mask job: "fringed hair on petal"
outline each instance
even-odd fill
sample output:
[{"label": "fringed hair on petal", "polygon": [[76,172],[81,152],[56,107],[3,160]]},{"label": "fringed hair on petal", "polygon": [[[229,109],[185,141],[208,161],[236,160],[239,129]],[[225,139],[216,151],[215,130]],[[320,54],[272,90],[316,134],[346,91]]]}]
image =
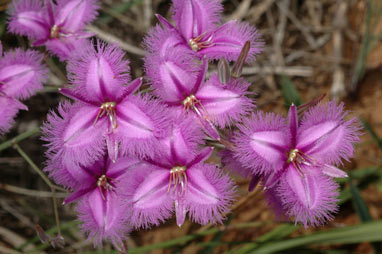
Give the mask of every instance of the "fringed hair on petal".
[{"label": "fringed hair on petal", "polygon": [[118,203],[118,207],[113,207],[113,209],[117,210],[117,218],[114,218],[113,224],[112,226],[108,225],[106,226],[100,227],[96,221],[92,205],[86,197],[85,197],[80,200],[76,206],[76,210],[78,214],[78,218],[82,223],[80,227],[82,231],[88,234],[88,239],[93,241],[95,246],[102,246],[102,241],[104,240],[109,242],[115,245],[119,246],[122,242],[126,238],[128,233],[131,232],[132,228],[129,221],[129,217],[128,208],[125,204],[124,200],[119,197]]},{"label": "fringed hair on petal", "polygon": [[122,84],[127,84],[130,80],[130,73],[129,60],[125,59],[125,54],[121,48],[116,45],[108,44],[103,42],[99,40],[89,41],[86,47],[80,48],[73,54],[73,56],[69,62],[67,67],[68,71],[68,78],[71,83],[77,87],[85,86],[87,81],[87,75],[89,71],[89,63],[93,60],[97,59],[104,58],[110,66],[115,76],[114,78]]},{"label": "fringed hair on petal", "polygon": [[218,200],[216,204],[198,204],[187,200],[187,194],[185,197],[185,203],[190,219],[195,222],[204,225],[211,223],[215,224],[220,223],[224,220],[226,215],[230,212],[230,207],[237,195],[236,192],[236,187],[234,181],[227,175],[222,173],[221,169],[214,165],[203,163],[194,166],[189,170],[200,170],[205,177],[208,182],[213,186],[216,191],[218,196]]},{"label": "fringed hair on petal", "polygon": [[[141,228],[148,229],[152,227],[153,225],[157,226],[163,222],[167,219],[171,217],[174,210],[173,200],[168,197],[164,197],[164,202],[157,206],[144,209],[134,206],[134,197],[136,192],[141,185],[150,174],[158,169],[151,166],[146,165],[141,167],[132,169],[128,171],[124,177],[128,178],[128,184],[125,185],[123,191],[124,195],[124,199],[127,203],[128,206],[132,208],[132,215],[130,219],[130,223],[137,229]],[[167,192],[163,195],[167,196]]]},{"label": "fringed hair on petal", "polygon": [[[225,37],[229,40],[239,41],[242,46],[249,40],[250,42],[250,49],[247,58],[246,62],[249,63],[254,61],[256,57],[262,50],[264,43],[261,41],[260,36],[255,27],[254,27],[249,24],[244,22],[231,21],[218,28],[215,33],[215,40],[220,43],[224,45],[224,41]],[[205,52],[207,56],[211,59],[217,60],[221,58],[224,58],[229,61],[235,61],[239,55],[241,49],[236,52],[222,52],[218,50],[214,50],[214,46],[210,47],[200,51]]]},{"label": "fringed hair on petal", "polygon": [[235,147],[233,151],[234,158],[238,160],[247,167],[252,169],[252,174],[257,174],[266,172],[273,169],[273,165],[260,156],[258,153],[253,150],[250,144],[252,134],[256,132],[269,131],[277,131],[282,132],[285,137],[285,140],[289,140],[286,122],[285,118],[273,113],[266,113],[259,111],[254,113],[248,118],[243,119],[242,124],[238,125],[239,131],[234,135],[233,140]]},{"label": "fringed hair on petal", "polygon": [[121,155],[134,155],[140,158],[149,157],[153,157],[160,145],[158,140],[164,137],[168,133],[168,129],[170,126],[171,118],[167,111],[167,107],[162,103],[150,95],[148,94],[139,94],[137,95],[131,95],[125,98],[127,100],[137,106],[149,118],[153,124],[152,135],[150,138],[130,138],[126,139],[123,135],[115,135],[115,137],[120,144],[120,149]]},{"label": "fringed hair on petal", "polygon": [[19,23],[18,19],[18,15],[21,13],[26,12],[35,12],[36,17],[37,16],[43,20],[43,19],[39,13],[43,10],[44,6],[43,7],[43,2],[39,0],[15,0],[10,4],[10,8],[8,10],[8,14],[9,16],[8,21],[8,25],[10,32],[23,36],[28,36],[34,38],[37,36],[36,31],[31,30],[29,27],[25,27]]},{"label": "fringed hair on petal", "polygon": [[361,130],[362,128],[359,119],[355,117],[349,120],[346,119],[349,113],[348,111],[344,111],[344,103],[340,103],[338,106],[335,101],[331,101],[325,104],[319,104],[305,112],[301,120],[299,132],[301,132],[315,125],[321,124],[321,123],[333,121],[337,124],[337,128],[342,128],[343,130],[342,138],[341,139],[336,146],[334,152],[325,153],[325,155],[319,157],[324,157],[325,163],[340,165],[342,164],[341,159],[349,160],[353,156],[354,152],[354,144],[359,143],[360,141],[359,137],[361,134]]},{"label": "fringed hair on petal", "polygon": [[[283,203],[283,207],[289,217],[295,218],[295,223],[302,223],[306,229],[309,225],[314,226],[318,226],[323,224],[328,221],[333,219],[333,213],[336,213],[338,209],[336,202],[338,201],[338,188],[339,186],[333,179],[322,174],[316,174],[314,177],[314,181],[316,185],[315,192],[316,197],[314,207],[308,208],[300,200],[296,193],[290,187],[285,177],[281,177],[281,180],[276,187],[276,191]],[[311,195],[308,192],[307,195]]]},{"label": "fringed hair on petal", "polygon": [[1,106],[0,113],[0,137],[6,132],[14,125],[15,121],[14,119],[20,110],[23,109],[25,110],[27,108],[23,104],[11,98],[3,97],[0,94],[0,108]]},{"label": "fringed hair on petal", "polygon": [[43,89],[43,84],[47,79],[49,71],[46,66],[42,63],[43,59],[43,55],[36,51],[32,50],[28,50],[16,49],[17,50],[9,51],[4,53],[4,57],[0,61],[0,69],[1,69],[15,65],[24,65],[29,66],[34,74],[27,84],[12,95],[14,97],[18,99],[26,99],[35,94],[39,90]]},{"label": "fringed hair on petal", "polygon": [[81,29],[85,27],[85,25],[90,23],[96,18],[98,14],[98,10],[100,7],[100,2],[97,0],[69,0],[71,1],[65,0],[56,0],[57,4],[56,10],[58,10],[57,13],[64,8],[64,7],[72,2],[76,1],[81,2],[86,2],[86,5],[84,13],[82,15],[81,21],[82,24]]},{"label": "fringed hair on petal", "polygon": [[[247,114],[254,111],[255,105],[255,101],[245,96],[251,93],[247,92],[247,90],[250,85],[250,83],[241,78],[238,79],[232,79],[229,83],[224,86],[224,89],[231,91],[237,94],[237,98],[239,101],[237,104],[237,106],[227,111],[222,114],[214,115],[210,115],[211,119],[215,124],[221,128],[229,127],[238,122]],[[206,83],[206,85],[210,83],[215,86],[222,87],[222,85],[219,80],[217,74],[213,74],[210,78]]]},{"label": "fringed hair on petal", "polygon": [[203,22],[204,29],[206,30],[202,32],[207,32],[213,29],[221,22],[221,18],[223,10],[223,6],[219,0],[174,0],[172,6],[171,11],[173,15],[173,19],[178,23],[179,23],[183,16],[183,9],[187,3],[186,2],[193,4],[194,10],[194,21]]},{"label": "fringed hair on petal", "polygon": [[100,137],[95,140],[94,139],[90,145],[83,145],[74,149],[67,149],[65,146],[65,142],[63,139],[63,134],[70,123],[71,118],[81,109],[82,105],[81,103],[76,103],[72,104],[68,101],[62,101],[57,108],[57,114],[55,111],[51,110],[47,116],[47,121],[43,123],[42,130],[43,135],[42,135],[41,139],[49,143],[44,145],[47,147],[46,156],[51,159],[57,156],[62,158],[62,161],[68,165],[78,165],[80,164],[86,166],[92,164],[104,154],[106,142],[103,137]]}]

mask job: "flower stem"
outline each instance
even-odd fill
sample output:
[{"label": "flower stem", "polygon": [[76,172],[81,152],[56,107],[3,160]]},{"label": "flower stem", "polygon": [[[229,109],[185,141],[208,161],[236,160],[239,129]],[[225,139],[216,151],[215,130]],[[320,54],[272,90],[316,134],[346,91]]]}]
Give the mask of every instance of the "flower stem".
[{"label": "flower stem", "polygon": [[12,139],[4,142],[0,144],[0,152],[23,140],[28,138],[40,132],[40,128],[38,127],[31,130],[24,132]]},{"label": "flower stem", "polygon": [[17,143],[14,143],[13,146],[23,158],[31,167],[43,180],[50,188],[52,192],[53,205],[54,209],[55,219],[56,222],[58,235],[61,235],[60,223],[58,213],[57,203],[56,196],[56,188],[62,189],[60,187],[56,186],[53,184],[51,182],[46,176],[31,159],[22,149]]}]

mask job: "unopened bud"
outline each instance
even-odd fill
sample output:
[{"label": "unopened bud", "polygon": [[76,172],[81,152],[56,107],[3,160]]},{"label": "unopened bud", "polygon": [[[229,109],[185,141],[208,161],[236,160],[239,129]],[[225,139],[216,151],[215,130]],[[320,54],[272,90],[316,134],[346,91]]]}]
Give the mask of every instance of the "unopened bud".
[{"label": "unopened bud", "polygon": [[244,45],[237,60],[234,65],[231,74],[231,76],[235,78],[239,78],[241,76],[243,67],[249,52],[250,48],[250,41],[248,40]]}]

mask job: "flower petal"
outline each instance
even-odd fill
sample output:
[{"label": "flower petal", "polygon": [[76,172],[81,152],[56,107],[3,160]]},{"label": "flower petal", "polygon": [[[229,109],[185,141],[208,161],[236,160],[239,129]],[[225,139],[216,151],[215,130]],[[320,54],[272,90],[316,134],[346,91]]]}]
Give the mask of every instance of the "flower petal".
[{"label": "flower petal", "polygon": [[289,133],[286,126],[285,119],[272,113],[266,114],[259,112],[244,120],[242,125],[239,126],[240,132],[235,135],[232,142],[236,145],[236,147],[233,152],[236,159],[247,167],[252,168],[252,174],[269,174],[274,171],[280,170],[286,160],[286,152],[289,148]]},{"label": "flower petal", "polygon": [[302,167],[303,176],[300,175],[294,167],[291,164],[281,179],[278,190],[278,195],[280,196],[288,216],[295,217],[296,222],[302,222],[306,228],[308,224],[315,225],[319,225],[332,218],[332,213],[337,211],[336,198],[338,196],[337,185],[331,178],[325,176],[318,172],[314,168]]},{"label": "flower petal", "polygon": [[197,164],[186,171],[188,179],[188,184],[186,188],[186,192],[184,198],[184,203],[191,218],[197,223],[204,225],[208,223],[221,223],[226,213],[229,212],[229,205],[233,202],[234,194],[234,185],[228,175],[222,175],[219,170],[215,166],[207,164]]},{"label": "flower petal", "polygon": [[167,52],[166,57],[162,58],[154,54],[146,56],[145,61],[146,74],[151,78],[153,86],[155,89],[155,93],[162,99],[167,102],[176,103],[180,105],[185,98],[191,94],[197,84],[196,82],[198,73],[201,73],[202,68],[196,65],[196,58],[180,49],[173,49]]},{"label": "flower petal", "polygon": [[259,39],[259,35],[255,28],[246,23],[240,23],[236,21],[231,21],[221,26],[215,30],[210,39],[212,44],[211,46],[200,50],[198,54],[206,55],[210,59],[215,59],[224,58],[229,61],[235,60],[239,57],[241,50],[245,43],[249,40],[250,42],[250,49],[247,58],[247,62],[253,61],[256,55],[260,53],[262,49],[262,43]]},{"label": "flower petal", "polygon": [[153,169],[152,166],[143,166],[129,171],[125,176],[130,179],[129,184],[125,186],[123,193],[125,193],[128,204],[132,208],[133,212],[131,219],[131,223],[137,228],[144,227],[142,228],[147,228],[151,225],[158,225],[166,219],[170,217],[174,208],[173,207],[173,201],[168,194],[168,190],[170,171],[158,168]]},{"label": "flower petal", "polygon": [[136,96],[130,95],[118,104],[116,108],[118,128],[115,129],[113,134],[120,144],[120,154],[125,155],[148,156],[152,157],[159,144],[157,139],[163,137],[165,133],[165,129],[168,128],[169,117],[165,110],[166,108],[161,104],[148,96]]},{"label": "flower petal", "polygon": [[0,95],[0,136],[6,132],[13,126],[14,122],[14,118],[17,114],[19,110],[27,110],[27,107],[21,103],[17,100],[13,99],[13,98]]},{"label": "flower petal", "polygon": [[100,6],[96,0],[58,0],[58,5],[56,9],[58,10],[56,14],[56,20],[55,25],[60,26],[64,33],[74,33],[79,30],[82,30],[85,26],[87,24],[94,20],[97,14],[97,10]]},{"label": "flower petal", "polygon": [[33,50],[22,51],[21,49],[16,49],[18,50],[6,52],[4,56],[0,61],[0,83],[4,85],[0,88],[2,92],[9,96],[19,99],[25,99],[31,96],[43,87],[42,84],[47,78],[48,70],[42,63],[43,55]]},{"label": "flower petal", "polygon": [[194,158],[199,149],[198,146],[203,143],[203,138],[204,136],[200,128],[195,124],[195,120],[191,117],[186,118],[182,117],[175,118],[173,121],[172,127],[166,137],[161,140],[161,144],[163,145],[162,151],[163,152],[157,155],[156,160],[161,161],[167,161],[167,165],[186,165],[189,159],[190,158]]},{"label": "flower petal", "polygon": [[358,120],[356,118],[346,121],[344,118],[348,112],[343,112],[343,103],[337,106],[336,102],[330,102],[326,104],[320,104],[312,108],[304,114],[297,136],[297,148],[322,163],[329,164],[340,164],[342,159],[346,160],[353,156],[354,149],[353,145],[359,141],[359,132],[360,128]]},{"label": "flower petal", "polygon": [[79,218],[82,223],[81,229],[89,234],[89,238],[93,238],[96,245],[101,245],[103,239],[108,241],[118,246],[124,238],[124,237],[131,229],[128,223],[129,211],[123,200],[115,192],[111,191],[107,192],[104,196],[100,194],[100,189],[96,188],[82,199],[78,204],[76,208],[79,214]]},{"label": "flower petal", "polygon": [[86,166],[97,160],[104,152],[105,145],[103,136],[107,129],[107,122],[100,120],[95,124],[94,123],[98,111],[97,107],[80,104],[72,104],[65,102],[60,104],[58,110],[59,114],[52,112],[48,115],[47,122],[43,125],[44,140],[49,142],[47,154],[48,158],[52,158],[58,156],[66,159],[62,162],[68,164],[67,166],[82,164]]},{"label": "flower petal", "polygon": [[220,18],[223,8],[220,1],[214,0],[173,0],[173,6],[172,11],[174,15],[173,18],[180,33],[187,42],[191,39],[196,37],[210,30],[213,30],[216,26],[216,24],[220,22]]},{"label": "flower petal", "polygon": [[233,79],[226,85],[221,84],[217,75],[218,74],[213,74],[209,80],[199,89],[195,95],[200,102],[200,105],[196,105],[201,111],[209,119],[215,124],[222,128],[226,127],[242,119],[242,116],[253,110],[254,106],[253,102],[245,96],[247,89],[250,84],[242,79]]},{"label": "flower petal", "polygon": [[323,165],[322,173],[324,174],[331,177],[339,178],[343,178],[348,177],[347,173],[344,171],[336,167],[327,164]]},{"label": "flower petal", "polygon": [[50,28],[47,23],[44,17],[42,2],[38,0],[19,0],[17,1],[13,1],[9,13],[10,17],[9,24],[9,30],[13,33],[20,35],[25,35],[34,39],[40,39],[49,37]]},{"label": "flower petal", "polygon": [[96,50],[91,42],[86,45],[68,64],[69,79],[79,93],[90,100],[99,102],[116,101],[124,92],[126,88],[124,85],[130,81],[130,74],[129,61],[123,59],[125,54],[119,47],[105,44],[97,40]]}]

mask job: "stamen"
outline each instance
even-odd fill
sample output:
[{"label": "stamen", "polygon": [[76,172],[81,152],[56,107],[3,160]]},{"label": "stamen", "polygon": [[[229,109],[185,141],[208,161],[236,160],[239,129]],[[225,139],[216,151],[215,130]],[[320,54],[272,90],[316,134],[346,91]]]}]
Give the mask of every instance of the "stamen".
[{"label": "stamen", "polygon": [[50,38],[58,38],[60,34],[60,27],[56,25],[55,25],[51,28],[50,33]]},{"label": "stamen", "polygon": [[98,119],[102,118],[105,114],[109,117],[109,120],[113,129],[116,129],[118,126],[117,122],[116,109],[116,103],[114,102],[106,102],[101,105],[96,117],[96,118],[93,124],[95,125],[97,123]]},{"label": "stamen", "polygon": [[112,182],[113,179],[103,174],[102,176],[98,178],[97,183],[98,188],[99,188],[101,195],[103,199],[104,201],[105,199],[104,191],[114,190],[114,184]]},{"label": "stamen", "polygon": [[210,35],[209,38],[207,40],[203,41],[200,40],[205,37],[205,33],[202,34],[192,39],[190,39],[188,43],[192,50],[196,52],[204,48],[207,48],[215,45],[215,43],[212,43],[211,40],[212,37]]},{"label": "stamen", "polygon": [[[173,167],[170,172],[170,176],[168,188],[168,192],[170,192],[170,190],[176,194],[180,196],[183,195],[187,187],[187,183],[188,181],[186,171],[187,168],[184,166],[175,166],[177,167]],[[180,186],[180,190],[176,187],[178,187],[179,184]]]}]

